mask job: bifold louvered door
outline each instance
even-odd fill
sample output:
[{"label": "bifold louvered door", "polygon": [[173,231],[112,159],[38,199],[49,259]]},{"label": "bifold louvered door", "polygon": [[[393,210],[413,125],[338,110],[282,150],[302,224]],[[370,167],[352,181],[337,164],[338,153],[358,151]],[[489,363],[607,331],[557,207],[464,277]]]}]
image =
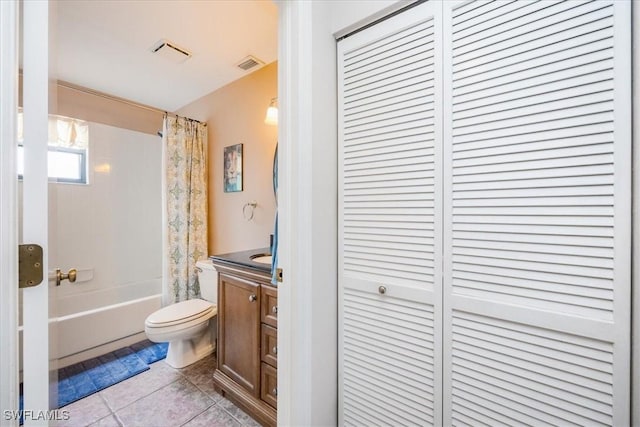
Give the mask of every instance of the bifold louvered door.
[{"label": "bifold louvered door", "polygon": [[441,388],[441,304],[441,245],[441,232],[434,229],[436,221],[441,223],[439,209],[433,200],[441,197],[441,149],[435,141],[442,140],[441,92],[441,49],[439,39],[441,12],[440,3],[427,3],[413,9],[412,13],[399,15],[339,43],[340,151],[339,229],[340,343],[340,424],[358,426],[389,425],[428,425],[441,423],[441,400],[436,391]]},{"label": "bifold louvered door", "polygon": [[456,425],[629,425],[630,340],[630,184],[631,180],[630,97],[630,3],[621,1],[518,1],[444,3],[445,154],[444,211],[444,324],[444,423]]},{"label": "bifold louvered door", "polygon": [[338,42],[339,86],[339,201],[340,423],[344,425],[629,425],[630,401],[631,68],[630,2],[624,1],[437,1],[424,3]]}]

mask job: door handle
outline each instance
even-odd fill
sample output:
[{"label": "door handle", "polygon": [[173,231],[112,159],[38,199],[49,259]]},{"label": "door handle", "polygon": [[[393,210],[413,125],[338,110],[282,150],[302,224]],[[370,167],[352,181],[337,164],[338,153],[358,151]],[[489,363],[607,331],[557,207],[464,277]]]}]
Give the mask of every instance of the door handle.
[{"label": "door handle", "polygon": [[54,277],[56,282],[56,286],[60,286],[62,280],[68,280],[72,283],[76,281],[77,277],[77,269],[74,268],[70,269],[68,273],[62,273],[61,269],[57,268],[55,271],[55,275]]}]

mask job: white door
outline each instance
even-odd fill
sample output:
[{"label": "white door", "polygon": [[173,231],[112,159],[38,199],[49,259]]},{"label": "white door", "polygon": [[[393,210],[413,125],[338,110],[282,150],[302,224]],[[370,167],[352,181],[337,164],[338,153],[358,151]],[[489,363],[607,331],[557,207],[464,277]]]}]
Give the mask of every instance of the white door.
[{"label": "white door", "polygon": [[630,425],[630,307],[631,155],[630,2],[621,1],[473,2],[445,3],[444,16],[444,172],[444,423],[458,425]]},{"label": "white door", "polygon": [[[2,135],[2,151],[11,155],[3,156],[2,179],[3,184],[2,201],[3,227],[2,252],[12,254],[13,263],[17,261],[17,243],[35,243],[44,249],[44,257],[42,262],[43,280],[39,285],[23,290],[23,369],[24,425],[46,425],[50,403],[49,381],[51,372],[55,375],[55,366],[50,370],[48,321],[49,305],[47,251],[47,155],[49,66],[48,61],[48,2],[23,2],[22,7],[22,47],[24,134],[24,159],[22,221],[23,225],[20,242],[18,242],[17,194],[16,153],[17,136],[15,124]],[[10,370],[5,373],[7,382],[2,381],[2,403],[12,410],[17,410],[17,384],[18,380],[17,331],[8,329],[10,323],[3,323],[1,333],[8,338],[8,346],[3,345],[2,355],[3,367]],[[12,40],[17,46],[19,33],[15,15],[18,4],[11,2],[11,7],[3,5],[3,41]],[[17,112],[17,99],[3,93],[2,117],[3,123],[16,122]],[[17,62],[3,67],[3,88],[17,94]],[[3,310],[17,318],[17,291],[6,300],[2,300]],[[3,268],[3,286],[17,286],[17,271]],[[17,425],[17,416],[3,411],[2,425]]]},{"label": "white door", "polygon": [[533,1],[429,1],[338,42],[339,132],[339,385],[340,423],[358,425],[629,425],[630,406],[631,67],[630,1]]},{"label": "white door", "polygon": [[441,289],[441,205],[435,202],[441,198],[441,97],[441,47],[438,35],[441,31],[441,2],[428,2],[360,33],[350,36],[338,44],[339,94],[339,398],[339,421],[341,425],[441,425]]},{"label": "white door", "polygon": [[0,343],[0,406],[2,410],[2,424],[17,425],[17,420],[10,421],[4,419],[5,410],[11,414],[18,410],[18,320],[17,316],[18,292],[17,286],[18,276],[16,247],[18,243],[16,198],[17,191],[16,172],[16,145],[17,107],[18,39],[18,5],[14,2],[0,2],[0,76],[0,138]]}]

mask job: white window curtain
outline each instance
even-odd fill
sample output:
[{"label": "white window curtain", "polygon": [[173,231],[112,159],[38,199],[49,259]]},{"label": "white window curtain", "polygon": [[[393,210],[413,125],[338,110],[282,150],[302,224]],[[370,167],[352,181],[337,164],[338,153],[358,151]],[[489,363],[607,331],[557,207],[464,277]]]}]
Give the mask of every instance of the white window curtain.
[{"label": "white window curtain", "polygon": [[206,125],[190,119],[165,115],[163,126],[163,182],[164,214],[163,223],[165,248],[164,248],[163,301],[165,305],[177,302],[200,297],[200,291],[196,271],[196,261],[208,257],[207,244],[207,191],[206,168],[207,136]]},{"label": "white window curtain", "polygon": [[[48,145],[51,147],[57,147],[83,149],[88,148],[89,134],[89,127],[86,121],[76,119],[63,116],[53,115],[49,115],[48,138],[49,138]],[[20,144],[23,140],[23,112],[20,110],[18,114],[18,141]]]}]

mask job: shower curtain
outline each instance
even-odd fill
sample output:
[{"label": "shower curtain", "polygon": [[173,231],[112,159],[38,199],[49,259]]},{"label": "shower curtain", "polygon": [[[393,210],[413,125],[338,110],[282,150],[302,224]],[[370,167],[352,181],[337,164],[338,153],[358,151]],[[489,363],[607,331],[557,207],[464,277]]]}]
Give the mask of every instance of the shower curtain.
[{"label": "shower curtain", "polygon": [[199,297],[200,292],[195,263],[199,260],[207,257],[207,192],[206,169],[207,135],[206,125],[187,118],[165,115],[162,134],[163,142],[163,228],[164,232],[163,269],[163,301],[164,305]]}]

